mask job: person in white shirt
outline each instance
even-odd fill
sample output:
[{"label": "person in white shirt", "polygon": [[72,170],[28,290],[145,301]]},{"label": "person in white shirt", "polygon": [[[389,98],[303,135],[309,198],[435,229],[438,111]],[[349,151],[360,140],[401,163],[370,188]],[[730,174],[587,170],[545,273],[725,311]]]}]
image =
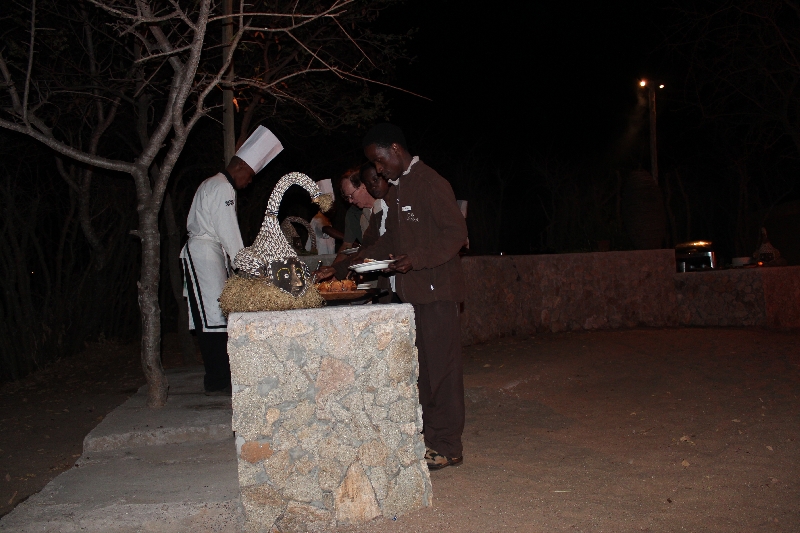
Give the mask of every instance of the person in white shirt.
[{"label": "person in white shirt", "polygon": [[[318,212],[311,220],[309,223],[316,236],[317,254],[321,255],[332,254],[336,254],[335,245],[335,239],[326,234],[323,229],[325,227],[331,226],[331,222],[329,220],[322,212]],[[307,251],[311,251],[312,241],[310,237],[307,240],[305,248]]]},{"label": "person in white shirt", "polygon": [[[332,254],[336,254],[335,245],[335,238],[324,231],[325,227],[331,228],[331,222],[323,212],[319,211],[310,221],[310,225],[316,236],[317,254],[321,255]],[[332,183],[330,179],[316,181],[321,193],[333,195]],[[312,238],[309,234],[305,248],[307,251],[311,251]]]},{"label": "person in white shirt", "polygon": [[227,321],[220,308],[218,300],[226,281],[233,269],[232,260],[243,246],[236,214],[236,190],[246,188],[252,181],[253,177],[267,165],[283,149],[279,140],[265,127],[259,126],[237,152],[224,171],[205,180],[199,187],[194,197],[187,220],[188,241],[180,253],[184,270],[185,289],[190,313],[190,329],[196,330],[205,368],[204,386],[206,393],[227,393],[231,390],[230,367],[227,352]]}]

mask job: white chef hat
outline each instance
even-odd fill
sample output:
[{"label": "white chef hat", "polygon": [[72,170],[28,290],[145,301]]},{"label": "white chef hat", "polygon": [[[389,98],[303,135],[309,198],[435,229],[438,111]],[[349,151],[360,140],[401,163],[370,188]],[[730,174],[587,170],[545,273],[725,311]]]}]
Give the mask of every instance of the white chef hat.
[{"label": "white chef hat", "polygon": [[253,171],[257,174],[276,156],[281,152],[283,148],[280,142],[277,138],[270,130],[263,126],[259,126],[242,145],[235,155],[249,165]]},{"label": "white chef hat", "polygon": [[321,194],[327,194],[334,195],[333,190],[332,183],[331,179],[321,180],[316,182],[317,185]]}]

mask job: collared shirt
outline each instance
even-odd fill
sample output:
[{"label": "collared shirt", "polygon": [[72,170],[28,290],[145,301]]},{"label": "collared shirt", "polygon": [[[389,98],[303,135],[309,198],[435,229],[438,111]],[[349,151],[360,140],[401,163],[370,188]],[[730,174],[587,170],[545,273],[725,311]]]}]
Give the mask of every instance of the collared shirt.
[{"label": "collared shirt", "polygon": [[359,208],[355,205],[351,205],[346,214],[345,221],[344,242],[352,243],[357,241],[362,242],[363,238],[363,234],[369,224],[369,218],[371,215],[371,208],[367,208],[363,209]]},{"label": "collared shirt", "polygon": [[[375,214],[380,214],[381,218],[380,227],[379,225],[378,232],[379,236],[383,236],[386,231],[386,223],[389,209],[384,199],[378,199],[375,203],[373,210]],[[396,292],[396,278],[394,274],[389,276],[390,285],[392,292]]]},{"label": "collared shirt", "polygon": [[[407,169],[403,172],[403,176],[407,175],[410,173],[411,169],[414,165],[416,163],[420,160],[418,156],[413,156],[411,161]],[[396,186],[399,184],[400,178],[396,179],[398,180],[388,180],[388,182]]]},{"label": "collared shirt", "polygon": [[379,235],[382,236],[386,231],[386,222],[388,214],[388,206],[383,198],[376,201],[376,206],[380,208],[376,212],[382,212],[380,227],[379,228]]}]

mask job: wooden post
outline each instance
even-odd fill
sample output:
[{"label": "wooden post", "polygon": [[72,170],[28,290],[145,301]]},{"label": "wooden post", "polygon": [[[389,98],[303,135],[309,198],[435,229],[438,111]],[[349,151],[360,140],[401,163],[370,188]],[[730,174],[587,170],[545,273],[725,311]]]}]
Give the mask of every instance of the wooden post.
[{"label": "wooden post", "polygon": [[651,173],[654,180],[658,185],[658,171],[657,150],[656,127],[656,109],[655,90],[653,86],[649,86],[649,91],[650,129],[650,147]]},{"label": "wooden post", "polygon": [[[227,165],[235,153],[235,123],[233,99],[234,95],[233,91],[229,89],[223,89],[223,126],[224,148],[224,164]],[[230,46],[233,36],[233,20],[231,16],[224,20],[222,27],[222,40],[224,44],[223,51],[223,61],[230,52]],[[232,14],[232,8],[233,0],[223,0],[223,14],[228,16]],[[232,61],[230,67],[225,77],[226,82],[233,82],[234,76],[234,66]]]}]

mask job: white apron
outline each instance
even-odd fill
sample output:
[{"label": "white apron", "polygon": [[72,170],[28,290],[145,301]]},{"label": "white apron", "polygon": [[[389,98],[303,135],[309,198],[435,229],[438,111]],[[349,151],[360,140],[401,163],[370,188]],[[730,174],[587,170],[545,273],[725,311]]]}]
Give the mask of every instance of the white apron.
[{"label": "white apron", "polygon": [[195,324],[190,307],[189,312],[189,329],[198,329],[209,332],[226,331],[227,322],[220,308],[218,301],[226,281],[231,273],[230,264],[227,257],[220,244],[209,239],[200,237],[191,238],[181,251],[185,281],[184,292],[188,304],[189,291],[193,292],[194,299],[197,303],[200,316],[201,324]]},{"label": "white apron", "polygon": [[212,332],[225,332],[227,327],[227,322],[219,306],[218,300],[227,279],[232,273],[231,260],[243,246],[236,217],[235,200],[235,190],[224,175],[221,173],[204,181],[197,190],[187,220],[187,229],[190,237],[180,254],[184,269],[184,296],[188,297],[191,290],[198,305],[201,323],[195,325],[190,307],[189,311],[190,329]]}]

